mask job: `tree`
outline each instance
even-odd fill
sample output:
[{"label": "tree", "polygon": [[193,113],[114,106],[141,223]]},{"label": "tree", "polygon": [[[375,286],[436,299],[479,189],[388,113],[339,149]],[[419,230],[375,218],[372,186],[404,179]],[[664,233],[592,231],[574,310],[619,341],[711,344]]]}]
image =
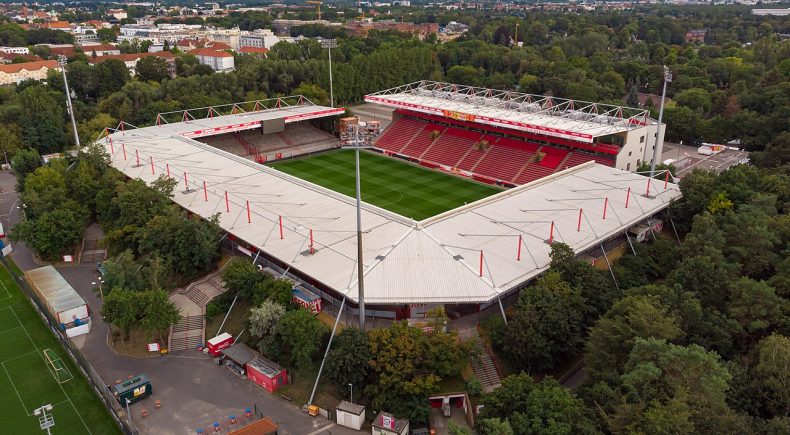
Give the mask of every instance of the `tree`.
[{"label": "tree", "polygon": [[196,216],[189,217],[183,216],[172,207],[162,214],[155,216],[143,227],[137,231],[138,249],[139,253],[155,252],[169,260],[174,272],[188,275],[198,272],[206,271],[213,268],[218,255],[218,244],[220,237],[220,232],[217,215],[207,220]]},{"label": "tree", "polygon": [[139,306],[139,299],[134,291],[127,290],[120,288],[115,288],[107,294],[104,300],[101,313],[105,322],[113,325],[121,329],[122,333],[122,337],[128,337],[131,330],[137,324],[140,307]]},{"label": "tree", "polygon": [[467,428],[461,426],[456,423],[452,420],[450,420],[448,426],[448,430],[450,435],[472,435],[472,432]]},{"label": "tree", "polygon": [[340,390],[345,390],[349,384],[363,387],[368,374],[371,355],[367,334],[357,328],[350,327],[345,329],[335,337],[332,347],[327,358],[326,365],[327,375],[331,382]]},{"label": "tree", "polygon": [[129,71],[124,62],[118,59],[109,59],[99,63],[95,66],[97,83],[97,92],[99,96],[104,97],[121,90],[126,83],[131,79]]},{"label": "tree", "polygon": [[551,244],[550,262],[551,269],[559,272],[563,280],[575,289],[579,289],[589,308],[584,311],[584,324],[589,325],[606,312],[620,295],[612,283],[611,279],[599,270],[595,269],[587,262],[577,259],[572,249],[565,243],[556,242]]},{"label": "tree", "polygon": [[290,350],[291,360],[296,366],[301,368],[306,367],[311,364],[312,360],[319,348],[324,335],[328,332],[328,328],[322,323],[311,313],[306,310],[296,310],[286,313],[280,320],[276,327],[276,331],[281,349],[285,348]]},{"label": "tree", "polygon": [[179,322],[181,317],[179,308],[172,302],[169,299],[168,293],[162,290],[149,290],[142,293],[138,293],[136,296],[141,299],[141,306],[143,307],[141,315],[140,327],[145,330],[153,333],[154,332],[158,335],[160,342],[164,342],[162,335],[162,331],[167,329]]},{"label": "tree", "polygon": [[[587,433],[595,432],[595,426],[583,401],[550,377],[536,383],[528,374],[523,373],[508,376],[502,380],[502,385],[482,398],[481,403],[483,407],[478,418],[481,422],[486,420],[495,419],[509,422],[512,432],[517,434],[538,433],[561,433],[568,434],[576,432]],[[504,426],[500,423],[486,423],[487,427]]]},{"label": "tree", "polygon": [[430,410],[427,400],[427,396],[435,392],[440,378],[432,372],[426,353],[424,334],[421,329],[410,327],[404,322],[398,322],[387,328],[378,328],[368,332],[370,347],[370,380],[366,383],[365,392],[371,398],[374,409],[387,409],[400,418],[405,418],[417,422],[428,422]]},{"label": "tree", "polygon": [[515,315],[508,322],[503,339],[505,355],[516,367],[525,370],[547,370],[553,368],[557,363],[575,355],[582,348],[583,318],[586,308],[584,299],[578,289],[571,288],[561,277],[558,271],[549,271],[534,284],[520,293]]},{"label": "tree", "polygon": [[712,102],[709,94],[706,90],[698,88],[685,89],[673,97],[675,101],[682,106],[688,107],[702,114],[708,113],[712,107]]},{"label": "tree", "polygon": [[82,235],[87,224],[88,212],[85,207],[72,200],[68,200],[53,210],[45,211],[34,219],[28,219],[16,225],[11,231],[10,236],[13,241],[24,241],[42,257],[46,260],[58,260],[61,254],[75,252],[70,250],[75,247],[82,239]]},{"label": "tree", "polygon": [[790,366],[790,338],[775,333],[759,341],[755,351],[758,356],[758,361],[754,369],[755,380],[763,397],[774,416],[787,416],[790,411]]},{"label": "tree", "polygon": [[214,74],[214,70],[208,65],[202,64],[198,64],[193,66],[190,71],[190,76],[209,76]]},{"label": "tree", "polygon": [[41,153],[49,153],[61,150],[67,141],[63,125],[64,116],[62,106],[54,96],[59,95],[43,86],[30,86],[21,91],[18,96],[23,115],[21,123],[23,144],[35,149]]},{"label": "tree", "polygon": [[103,28],[97,30],[96,33],[99,40],[103,42],[117,42],[117,34],[115,28]]},{"label": "tree", "polygon": [[20,194],[24,192],[24,179],[28,173],[32,172],[42,165],[42,159],[38,151],[32,148],[22,148],[16,153],[11,161],[11,166],[17,178],[17,190]]},{"label": "tree", "polygon": [[21,145],[21,132],[17,124],[10,124],[0,126],[0,151],[2,151],[2,156],[3,162],[8,163],[12,160],[17,151]]},{"label": "tree", "polygon": [[[251,301],[256,291],[265,292],[266,287],[258,287],[267,281],[268,276],[259,271],[256,266],[247,259],[242,257],[233,257],[226,265],[223,269],[222,275],[225,286],[228,290],[239,293],[245,298]],[[264,293],[260,299],[266,298]]]},{"label": "tree", "polygon": [[514,432],[508,420],[502,420],[498,418],[490,418],[486,419],[478,420],[479,424],[479,431],[481,435],[514,435]]},{"label": "tree", "polygon": [[307,83],[303,83],[293,90],[293,95],[302,95],[315,104],[322,105],[329,105],[329,96],[327,91],[323,89],[319,86],[315,84]]},{"label": "tree", "polygon": [[137,74],[141,81],[147,82],[149,81],[160,82],[169,77],[167,62],[162,58],[155,56],[148,56],[140,59],[137,63],[136,68]]},{"label": "tree", "polygon": [[252,335],[256,337],[261,338],[275,334],[276,326],[280,320],[285,314],[286,311],[284,306],[278,303],[267,300],[263,302],[260,306],[251,308],[249,318],[249,330]]},{"label": "tree", "polygon": [[764,282],[743,277],[730,285],[730,301],[728,309],[728,313],[742,328],[741,340],[746,343],[750,343],[768,335],[777,328],[786,323],[787,316],[790,312],[790,302],[776,295],[774,289]]},{"label": "tree", "polygon": [[586,362],[592,381],[602,380],[615,383],[621,374],[636,339],[640,338],[676,339],[682,335],[682,331],[679,327],[679,321],[675,315],[654,296],[627,296],[615,303],[612,307],[595,325],[590,331],[586,346]]}]

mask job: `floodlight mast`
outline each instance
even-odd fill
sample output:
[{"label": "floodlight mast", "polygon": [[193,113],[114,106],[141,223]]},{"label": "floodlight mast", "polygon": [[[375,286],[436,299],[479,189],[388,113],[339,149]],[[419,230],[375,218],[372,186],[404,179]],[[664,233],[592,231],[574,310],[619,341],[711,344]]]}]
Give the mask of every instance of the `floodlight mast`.
[{"label": "floodlight mast", "polygon": [[70,116],[73,131],[76,147],[79,150],[81,146],[77,129],[71,97],[67,79],[66,71],[67,59],[66,57],[61,55],[62,56],[58,56],[58,62],[61,68],[64,82],[64,90],[66,95],[67,109]]},{"label": "floodlight mast", "polygon": [[654,177],[657,158],[660,158],[663,145],[663,136],[659,142],[659,136],[661,136],[661,125],[663,117],[664,108],[666,92],[668,83],[672,82],[672,74],[667,66],[663,66],[664,74],[664,79],[662,95],[660,103],[659,115],[658,119],[657,128],[654,145],[653,156],[651,163],[650,178]]},{"label": "floodlight mast", "polygon": [[364,289],[364,273],[362,235],[361,212],[361,187],[360,164],[360,149],[371,148],[373,135],[364,132],[360,137],[360,125],[348,125],[346,131],[340,133],[343,137],[343,147],[347,149],[355,149],[356,196],[356,208],[357,252],[358,292],[359,318],[359,322],[360,330],[365,331],[365,312]]},{"label": "floodlight mast", "polygon": [[332,49],[337,47],[337,39],[324,39],[321,43],[323,48],[328,49],[329,73],[330,93],[330,107],[334,107],[333,87],[332,64],[332,58],[331,53]]},{"label": "floodlight mast", "polygon": [[51,427],[55,426],[54,418],[51,414],[47,414],[48,410],[50,413],[54,407],[50,404],[46,404],[34,410],[34,415],[39,417],[40,427],[42,430],[46,430],[47,434],[51,434]]}]

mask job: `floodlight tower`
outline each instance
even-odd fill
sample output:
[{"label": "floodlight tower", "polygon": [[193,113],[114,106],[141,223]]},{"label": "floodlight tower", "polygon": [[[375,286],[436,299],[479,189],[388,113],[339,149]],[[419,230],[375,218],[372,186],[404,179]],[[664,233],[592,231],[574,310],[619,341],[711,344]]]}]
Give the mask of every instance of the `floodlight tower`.
[{"label": "floodlight tower", "polygon": [[[46,430],[47,434],[51,434],[51,429],[55,424],[53,415],[51,413],[53,406],[50,404],[46,404],[34,410],[34,415],[39,417],[40,427],[42,430]],[[51,414],[47,414],[48,411]]]},{"label": "floodlight tower", "polygon": [[332,59],[331,52],[332,48],[337,48],[337,40],[333,38],[334,39],[323,39],[321,43],[323,48],[328,49],[329,71],[330,95],[330,107],[334,107],[333,87],[332,68]]},{"label": "floodlight tower", "polygon": [[66,98],[67,106],[67,110],[70,116],[72,125],[73,132],[75,140],[76,147],[79,151],[80,147],[80,142],[78,134],[77,129],[71,97],[71,95],[67,80],[66,71],[67,57],[60,55],[62,56],[58,56],[58,62],[61,68],[63,76],[65,92],[67,99]]},{"label": "floodlight tower", "polygon": [[655,173],[656,162],[658,158],[660,158],[663,145],[663,140],[659,142],[659,137],[661,133],[661,126],[663,115],[667,85],[668,83],[672,82],[672,74],[667,66],[663,66],[664,72],[664,79],[662,95],[660,103],[659,115],[654,145],[653,156],[651,164],[650,177],[652,178]]},{"label": "floodlight tower", "polygon": [[360,149],[372,148],[372,135],[368,134],[366,130],[360,131],[362,127],[358,125],[347,125],[345,131],[341,132],[341,143],[344,149],[355,149],[356,183],[356,219],[357,241],[358,294],[359,312],[359,320],[360,330],[365,331],[364,276],[361,213],[361,188],[360,165]]}]

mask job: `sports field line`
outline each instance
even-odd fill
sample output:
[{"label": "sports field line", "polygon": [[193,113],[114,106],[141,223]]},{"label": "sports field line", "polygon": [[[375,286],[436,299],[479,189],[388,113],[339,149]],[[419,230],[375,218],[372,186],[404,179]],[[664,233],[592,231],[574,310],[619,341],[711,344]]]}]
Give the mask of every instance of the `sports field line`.
[{"label": "sports field line", "polygon": [[4,364],[4,363],[12,361],[16,359],[22,358],[34,353],[37,353],[36,349],[32,351],[25,354],[19,355],[8,359],[1,362],[0,363]]},{"label": "sports field line", "polygon": [[0,301],[3,301],[7,299],[11,299],[12,297],[10,292],[3,282],[0,279],[0,284],[4,290],[6,294],[6,296],[2,297],[0,297]]},{"label": "sports field line", "polygon": [[[56,383],[64,394],[67,400],[87,431],[88,433],[92,435],[92,432],[89,428],[71,400],[69,394],[65,392],[62,385],[57,380],[54,376],[50,370],[50,373],[53,377]],[[33,345],[45,365],[47,364],[46,360],[42,354],[40,350],[16,314],[12,307],[12,312],[17,319],[23,330],[27,336],[29,340]],[[6,373],[10,380],[10,376],[6,369]],[[18,397],[19,395],[18,391],[17,393]],[[5,367],[3,363],[4,370]],[[13,383],[13,379],[11,382]],[[20,399],[21,402],[21,396]]]},{"label": "sports field line", "polygon": [[16,388],[12,378],[6,368],[4,364],[4,362],[3,361],[0,365],[1,366],[2,366],[7,378],[8,378],[15,392],[26,415],[29,416],[31,415],[27,410],[21,396]]}]

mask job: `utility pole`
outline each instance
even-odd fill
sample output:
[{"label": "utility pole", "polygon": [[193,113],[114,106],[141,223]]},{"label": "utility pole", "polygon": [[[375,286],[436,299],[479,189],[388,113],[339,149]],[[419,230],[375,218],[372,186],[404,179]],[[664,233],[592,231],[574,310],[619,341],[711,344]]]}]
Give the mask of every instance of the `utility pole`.
[{"label": "utility pole", "polygon": [[663,115],[667,86],[672,80],[672,74],[668,67],[664,65],[663,67],[664,71],[664,79],[662,95],[660,105],[658,121],[654,144],[653,157],[651,163],[650,177],[652,178],[655,173],[656,161],[660,158],[663,145],[663,136],[661,133],[661,126]]},{"label": "utility pole", "polygon": [[332,66],[332,62],[331,49],[337,47],[337,39],[323,39],[322,42],[322,48],[328,49],[329,63],[329,72],[330,94],[330,107],[334,108],[333,85]]},{"label": "utility pole", "polygon": [[67,110],[70,116],[76,146],[79,151],[80,145],[81,147],[77,129],[77,125],[75,120],[71,97],[70,91],[67,80],[66,72],[66,68],[67,60],[65,56],[58,56],[58,62],[61,67],[64,82],[65,94],[66,94]]},{"label": "utility pole", "polygon": [[518,31],[519,25],[518,21],[516,21],[515,26],[515,35],[514,44],[517,48],[518,46]]}]

